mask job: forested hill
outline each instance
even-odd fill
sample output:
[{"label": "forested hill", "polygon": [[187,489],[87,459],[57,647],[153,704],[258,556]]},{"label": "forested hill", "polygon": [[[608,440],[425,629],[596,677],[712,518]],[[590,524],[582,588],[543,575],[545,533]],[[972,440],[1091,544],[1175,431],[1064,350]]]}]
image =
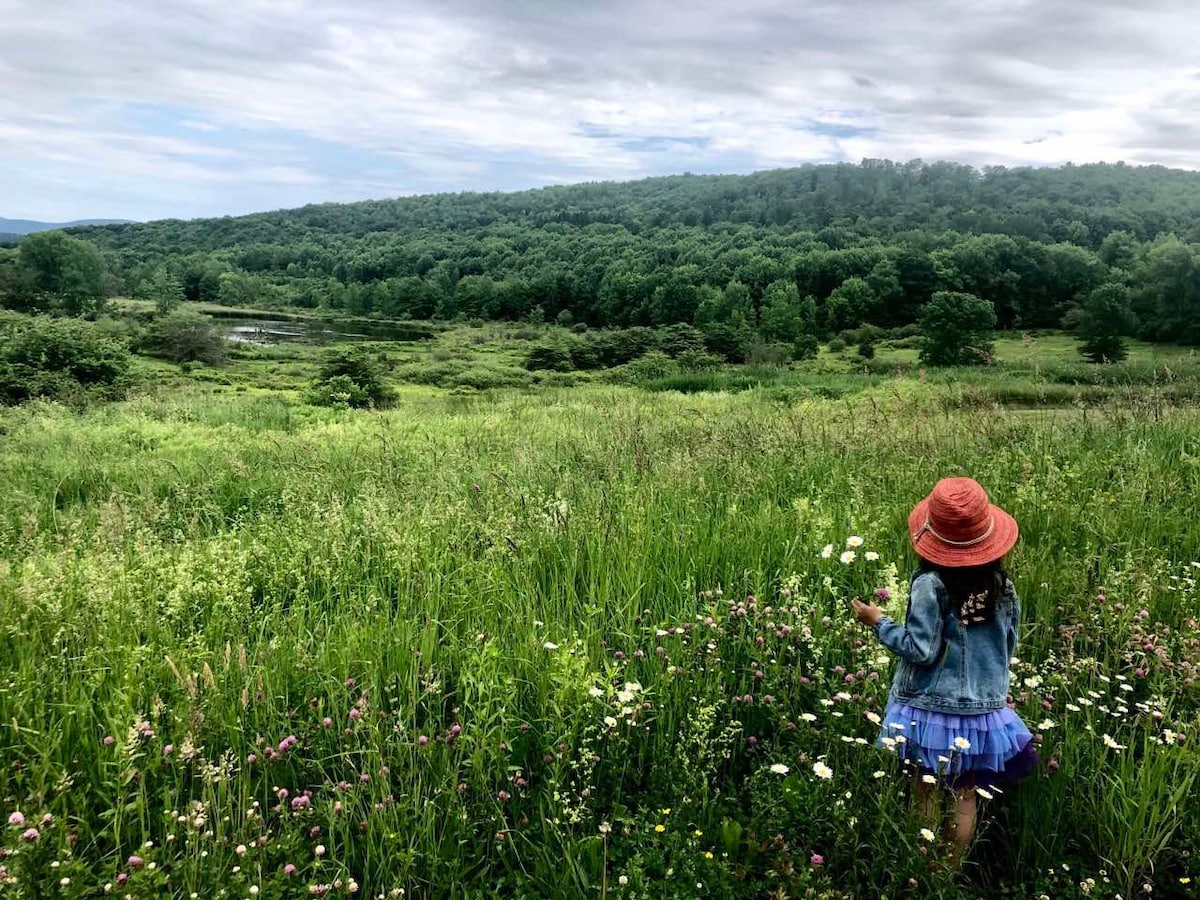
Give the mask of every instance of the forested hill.
[{"label": "forested hill", "polygon": [[992,304],[999,328],[1058,327],[1099,287],[1115,286],[1108,300],[1131,305],[1131,327],[1144,336],[1200,344],[1200,174],[1161,168],[1098,164],[1051,169],[977,169],[949,163],[865,161],[731,176],[676,176],[625,183],[597,183],[520,192],[448,194],[340,205],[321,205],[241,217],[79,229],[73,233],[101,249],[110,291],[148,297],[180,290],[186,298],[243,306],[303,306],[405,318],[531,318],[604,325],[692,323],[704,329],[725,326],[789,340],[793,333],[825,335],[866,323],[888,328],[912,323],[935,291],[975,294]]},{"label": "forested hill", "polygon": [[109,227],[87,237],[110,248],[159,246],[168,241],[175,251],[204,251],[251,243],[270,243],[361,236],[375,232],[466,231],[506,224],[538,228],[555,222],[580,227],[597,224],[619,225],[633,232],[672,226],[748,225],[810,230],[838,227],[880,237],[908,230],[1011,234],[1039,241],[1069,241],[1096,247],[1109,232],[1123,229],[1146,241],[1165,231],[1183,232],[1200,241],[1200,173],[1164,168],[1098,164],[1059,168],[977,169],[952,163],[865,161],[861,164],[817,165],[738,176],[670,176],[623,183],[591,183],[518,192],[442,194],[347,204],[325,204],[244,216]]}]

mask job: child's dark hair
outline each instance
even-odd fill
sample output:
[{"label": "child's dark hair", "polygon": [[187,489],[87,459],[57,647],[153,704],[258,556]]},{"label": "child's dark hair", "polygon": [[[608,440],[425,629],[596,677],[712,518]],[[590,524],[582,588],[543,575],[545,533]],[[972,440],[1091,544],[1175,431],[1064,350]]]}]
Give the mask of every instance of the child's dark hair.
[{"label": "child's dark hair", "polygon": [[967,627],[993,621],[998,604],[1005,598],[1008,578],[1001,559],[985,565],[968,567],[941,567],[922,559],[920,567],[922,572],[936,572],[946,589],[949,596],[951,610],[955,613],[961,625]]}]

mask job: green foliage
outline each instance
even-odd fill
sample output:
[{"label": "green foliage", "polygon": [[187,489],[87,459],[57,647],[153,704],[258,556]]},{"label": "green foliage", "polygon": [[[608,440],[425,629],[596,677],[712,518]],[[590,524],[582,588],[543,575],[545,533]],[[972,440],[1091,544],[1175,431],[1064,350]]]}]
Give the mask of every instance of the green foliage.
[{"label": "green foliage", "polygon": [[126,344],[110,337],[96,325],[71,319],[56,319],[38,316],[33,318],[16,317],[0,320],[0,403],[15,404],[37,398],[44,398],[77,405],[91,399],[114,399],[123,395],[128,386],[130,355]]},{"label": "green foliage", "polygon": [[992,350],[992,331],[996,324],[996,314],[992,303],[979,297],[967,293],[942,291],[936,293],[921,311],[920,320],[923,336],[920,358],[926,364],[939,366],[984,364],[990,362]]},{"label": "green foliage", "polygon": [[315,405],[334,406],[346,406],[356,408],[386,408],[395,401],[395,393],[386,383],[384,365],[363,348],[334,351],[328,354],[322,362],[316,378],[309,392],[309,401]]},{"label": "green foliage", "polygon": [[1122,285],[1108,284],[1091,291],[1080,310],[1076,322],[1076,333],[1080,341],[1080,353],[1092,363],[1110,363],[1123,361],[1129,355],[1123,339],[1132,331],[1134,320],[1130,303],[1130,291]]},{"label": "green foliage", "polygon": [[20,242],[18,261],[19,275],[8,288],[7,305],[11,308],[28,311],[54,311],[73,316],[93,315],[102,308],[105,296],[104,265],[100,254],[93,244],[70,236],[60,231],[33,233]]},{"label": "green foliage", "polygon": [[573,369],[572,353],[566,348],[558,344],[544,344],[530,349],[525,362],[525,367],[531,371],[545,370],[565,372]]},{"label": "green foliage", "polygon": [[140,346],[147,353],[177,362],[201,362],[211,365],[220,364],[225,358],[226,342],[212,318],[190,309],[176,308],[166,313],[157,315],[151,323]]}]

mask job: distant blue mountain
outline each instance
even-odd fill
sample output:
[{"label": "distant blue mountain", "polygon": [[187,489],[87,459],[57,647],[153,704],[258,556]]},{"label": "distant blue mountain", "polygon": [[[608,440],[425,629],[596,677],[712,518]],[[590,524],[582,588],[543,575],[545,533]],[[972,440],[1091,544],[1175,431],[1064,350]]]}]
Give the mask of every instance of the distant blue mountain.
[{"label": "distant blue mountain", "polygon": [[85,226],[119,224],[131,224],[130,220],[98,219],[79,220],[63,223],[50,223],[28,220],[19,220],[0,218],[0,235],[16,235],[20,236],[37,232]]}]

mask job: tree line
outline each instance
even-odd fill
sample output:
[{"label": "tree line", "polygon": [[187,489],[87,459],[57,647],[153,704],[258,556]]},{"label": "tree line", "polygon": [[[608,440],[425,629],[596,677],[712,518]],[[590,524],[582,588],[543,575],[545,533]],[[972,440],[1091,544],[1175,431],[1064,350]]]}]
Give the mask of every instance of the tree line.
[{"label": "tree line", "polygon": [[110,226],[31,236],[0,255],[0,301],[12,308],[85,314],[108,294],[151,298],[168,307],[183,299],[251,308],[297,307],[390,318],[535,320],[593,327],[695,325],[715,345],[762,341],[803,345],[863,326],[894,330],[952,311],[1000,329],[1074,328],[1102,339],[1126,333],[1153,340],[1200,344],[1200,175],[1156,167],[1094,165],[1044,169],[976,169],[955,164],[868,162],[806,167],[740,176],[679,176],[616,184],[590,184],[505,194],[453,194],[305,208],[242,217]]}]

